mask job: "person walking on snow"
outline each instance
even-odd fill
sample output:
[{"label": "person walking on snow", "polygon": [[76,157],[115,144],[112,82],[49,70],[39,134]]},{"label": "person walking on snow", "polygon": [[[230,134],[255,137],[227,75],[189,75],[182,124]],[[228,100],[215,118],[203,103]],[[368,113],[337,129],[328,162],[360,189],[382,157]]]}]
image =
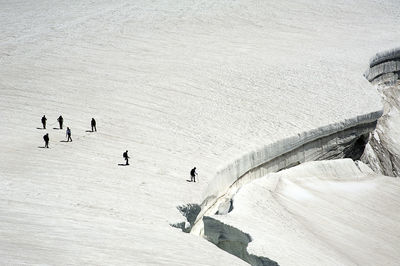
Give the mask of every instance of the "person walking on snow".
[{"label": "person walking on snow", "polygon": [[123,157],[126,161],[126,165],[129,165],[128,159],[130,158],[128,155],[128,150],[127,150],[123,153]]},{"label": "person walking on snow", "polygon": [[69,127],[67,127],[66,134],[67,138],[67,142],[71,141],[72,143],[71,132],[71,131]]},{"label": "person walking on snow", "polygon": [[41,120],[43,127],[43,129],[46,129],[46,123],[47,119],[44,114],[42,118],[41,119]]},{"label": "person walking on snow", "polygon": [[49,145],[49,137],[48,133],[44,135],[43,138],[45,142],[45,148],[49,148],[48,143]]},{"label": "person walking on snow", "polygon": [[92,132],[95,131],[97,132],[96,126],[96,122],[94,118],[92,118],[91,122],[91,126]]},{"label": "person walking on snow", "polygon": [[57,120],[59,124],[60,129],[63,129],[63,116],[62,118],[61,114]]},{"label": "person walking on snow", "polygon": [[192,182],[197,182],[195,180],[195,176],[199,174],[196,173],[196,167],[194,167],[190,172],[191,178],[191,182],[194,181]]}]

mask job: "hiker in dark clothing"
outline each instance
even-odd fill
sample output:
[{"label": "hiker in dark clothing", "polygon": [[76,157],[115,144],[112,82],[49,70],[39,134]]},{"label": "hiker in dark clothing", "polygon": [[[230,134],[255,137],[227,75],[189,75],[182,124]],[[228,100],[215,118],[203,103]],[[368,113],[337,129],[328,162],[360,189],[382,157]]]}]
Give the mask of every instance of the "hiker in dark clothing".
[{"label": "hiker in dark clothing", "polygon": [[43,138],[45,142],[45,148],[49,148],[48,143],[49,145],[49,137],[48,133],[44,135]]},{"label": "hiker in dark clothing", "polygon": [[57,120],[59,124],[60,129],[63,129],[63,116],[62,118],[61,114]]},{"label": "hiker in dark clothing", "polygon": [[194,167],[190,172],[191,177],[191,181],[196,182],[195,177],[197,175],[196,171],[196,167]]},{"label": "hiker in dark clothing", "polygon": [[47,119],[44,114],[42,118],[41,119],[41,120],[43,127],[43,129],[46,129],[46,123]]},{"label": "hiker in dark clothing", "polygon": [[126,161],[126,165],[129,165],[128,159],[130,158],[128,155],[128,150],[127,150],[123,153],[123,157]]},{"label": "hiker in dark clothing", "polygon": [[91,126],[92,132],[95,131],[97,132],[96,126],[96,122],[94,118],[92,118],[91,122]]},{"label": "hiker in dark clothing", "polygon": [[71,131],[69,127],[67,127],[66,134],[67,138],[67,142],[71,141],[72,143],[71,132]]}]

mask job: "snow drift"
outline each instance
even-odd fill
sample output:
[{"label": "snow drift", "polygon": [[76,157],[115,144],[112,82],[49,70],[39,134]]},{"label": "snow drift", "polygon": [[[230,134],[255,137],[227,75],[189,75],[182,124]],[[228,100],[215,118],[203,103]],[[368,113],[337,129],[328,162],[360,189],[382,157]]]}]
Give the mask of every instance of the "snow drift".
[{"label": "snow drift", "polygon": [[[400,235],[398,211],[400,207],[400,202],[397,196],[400,189],[400,183],[398,179],[377,175],[360,161],[356,163],[349,159],[310,162],[276,173],[271,173],[244,186],[234,197],[232,211],[226,215],[213,215],[205,220],[205,237],[230,252],[246,259],[249,254],[256,257],[261,255],[282,265],[396,265],[399,258],[398,252]],[[246,252],[238,252],[237,242],[244,243],[246,239],[250,239]],[[252,265],[263,265],[256,262]]]}]

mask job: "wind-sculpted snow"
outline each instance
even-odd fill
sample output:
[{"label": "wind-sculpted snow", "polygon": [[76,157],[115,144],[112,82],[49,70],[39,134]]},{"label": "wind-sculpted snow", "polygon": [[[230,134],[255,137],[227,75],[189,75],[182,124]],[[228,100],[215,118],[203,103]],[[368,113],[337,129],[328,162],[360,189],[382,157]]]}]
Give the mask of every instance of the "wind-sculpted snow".
[{"label": "wind-sculpted snow", "polygon": [[[370,56],[378,51],[399,45],[398,25],[400,21],[398,1],[327,1],[280,0],[266,1],[242,0],[111,1],[70,0],[0,1],[0,176],[1,199],[0,204],[0,256],[3,264],[148,265],[244,265],[243,261],[217,248],[208,241],[168,226],[183,219],[176,207],[188,203],[200,204],[211,181],[218,185],[212,194],[217,194],[247,169],[311,139],[349,126],[375,119],[382,109],[378,93],[363,76]],[[71,127],[73,143],[64,143],[66,132],[55,129],[58,115],[63,115],[65,126]],[[189,172],[196,165],[200,182],[187,182]],[[123,163],[122,152],[128,149],[131,157],[130,166],[118,166]],[[47,132],[50,137],[50,149],[42,149],[42,137]],[[40,118],[45,114],[48,119],[48,130],[40,130]],[[92,116],[97,120],[97,133],[88,132]],[[222,181],[213,181],[219,172]]]},{"label": "wind-sculpted snow", "polygon": [[356,163],[349,159],[310,162],[276,173],[269,174],[242,187],[233,200],[234,209],[226,215],[215,215],[208,217],[205,223],[205,237],[216,243],[221,242],[244,243],[243,235],[250,239],[246,252],[237,252],[237,254],[249,254],[266,257],[282,265],[397,265],[400,255],[397,251],[400,247],[399,215],[400,203],[398,196],[400,192],[400,180],[378,175],[361,162]]}]

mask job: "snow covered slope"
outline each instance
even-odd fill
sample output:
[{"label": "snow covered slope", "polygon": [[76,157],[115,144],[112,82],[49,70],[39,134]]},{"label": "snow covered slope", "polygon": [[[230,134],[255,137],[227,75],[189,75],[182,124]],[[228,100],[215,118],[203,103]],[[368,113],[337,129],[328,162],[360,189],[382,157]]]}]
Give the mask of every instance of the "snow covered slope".
[{"label": "snow covered slope", "polygon": [[[244,264],[240,260],[218,249],[203,239],[182,233],[168,225],[182,219],[175,206],[190,202],[201,203],[207,186],[219,171],[243,155],[286,138],[296,137],[300,133],[344,123],[361,116],[379,113],[381,106],[378,95],[362,75],[372,53],[399,45],[400,10],[397,1],[255,1],[251,0],[221,1],[182,0],[96,1],[80,0],[64,1],[0,1],[0,188],[2,192],[0,204],[0,256],[5,263],[76,264],[170,264],[179,265]],[[72,131],[73,143],[64,143],[65,132],[53,129],[60,113]],[[200,181],[196,184],[186,182],[189,170],[197,165]],[[131,167],[119,167],[124,149],[129,149],[132,160]],[[98,133],[88,133],[91,116],[98,120]],[[48,118],[49,129],[40,131],[40,118],[44,113]],[[50,134],[50,149],[41,149],[44,132]]]},{"label": "snow covered slope", "polygon": [[[243,187],[233,198],[233,210],[227,215],[216,215],[205,219],[205,231],[206,237],[217,244],[229,249],[237,239],[237,235],[248,233],[251,238],[247,251],[254,256],[265,256],[281,265],[397,265],[400,255],[397,251],[400,247],[400,217],[399,213],[400,205],[399,193],[400,189],[400,179],[377,175],[361,162],[357,164],[350,159],[328,161],[308,162],[296,167],[276,173],[270,174]],[[229,239],[219,237],[230,226],[236,228],[237,233],[229,235]]]}]

